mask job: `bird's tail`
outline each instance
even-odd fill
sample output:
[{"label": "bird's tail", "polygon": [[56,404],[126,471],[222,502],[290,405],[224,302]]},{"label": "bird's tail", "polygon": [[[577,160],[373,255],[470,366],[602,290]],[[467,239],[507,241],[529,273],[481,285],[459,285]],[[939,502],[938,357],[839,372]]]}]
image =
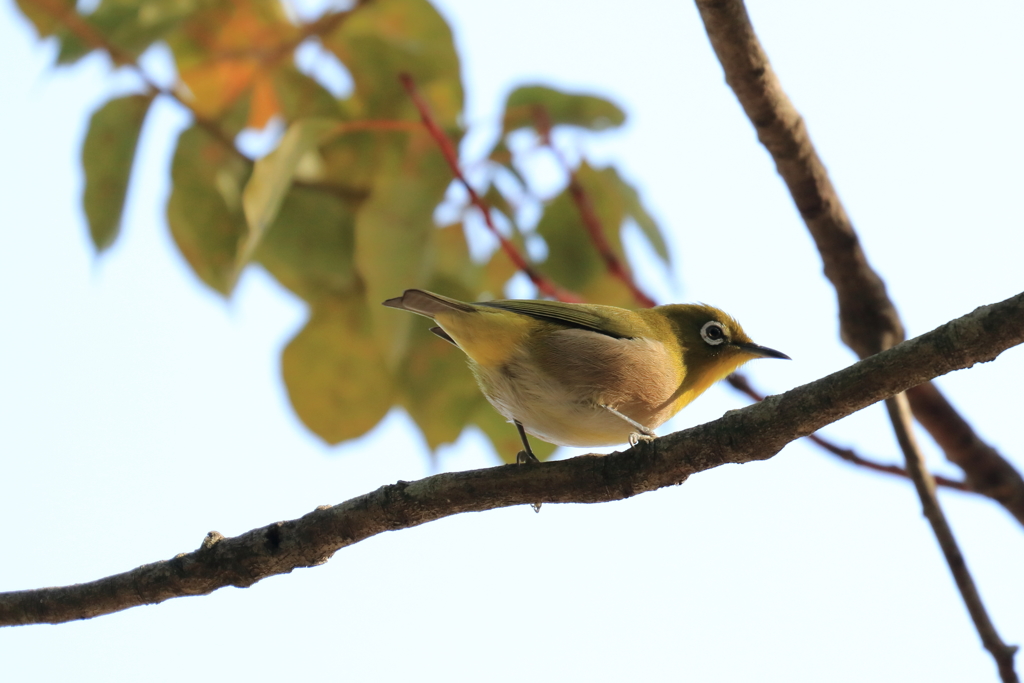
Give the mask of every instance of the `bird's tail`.
[{"label": "bird's tail", "polygon": [[386,300],[383,305],[394,308],[408,311],[432,318],[438,313],[446,311],[472,312],[476,309],[470,304],[419,289],[407,289],[402,296]]}]

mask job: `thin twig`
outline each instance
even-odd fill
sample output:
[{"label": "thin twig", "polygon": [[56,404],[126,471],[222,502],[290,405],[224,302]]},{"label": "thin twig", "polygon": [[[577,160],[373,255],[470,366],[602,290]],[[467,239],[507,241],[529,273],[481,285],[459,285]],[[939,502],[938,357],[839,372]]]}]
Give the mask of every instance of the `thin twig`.
[{"label": "thin twig", "polygon": [[1003,642],[989,616],[962,554],[936,496],[935,482],[925,467],[924,460],[913,435],[909,403],[905,395],[901,393],[885,400],[897,439],[906,459],[906,466],[921,500],[924,515],[929,521],[948,565],[985,648],[991,653],[997,664],[1003,683],[1017,683],[1019,679],[1014,668],[1014,656],[1018,648],[1007,645]]},{"label": "thin twig", "polygon": [[[869,264],[850,219],[809,136],[806,125],[784,91],[754,31],[742,0],[695,0],[707,32],[730,85],[766,149],[770,152],[815,243],[838,299],[842,341],[863,358],[890,346],[904,338],[903,324],[879,274]],[[1024,477],[992,447],[982,441],[937,389],[918,389],[907,393],[915,416],[943,449],[948,460],[964,470],[969,487],[999,502],[1024,525]]]},{"label": "thin twig", "polygon": [[551,135],[552,126],[550,117],[545,107],[539,105],[533,108],[533,114],[542,142],[552,153],[569,179],[568,188],[592,243],[604,261],[609,273],[625,285],[639,304],[648,308],[656,306],[656,302],[638,286],[628,269],[614,252],[606,237],[604,229],[591,201],[576,172],[562,153],[553,143]]},{"label": "thin twig", "polygon": [[465,177],[460,168],[457,152],[451,140],[438,125],[431,114],[429,106],[420,94],[413,79],[408,73],[399,74],[399,79],[419,113],[423,124],[435,141],[455,177],[469,194],[470,201],[481,213],[488,228],[498,240],[503,250],[517,268],[527,275],[541,293],[558,300],[570,302],[583,302],[581,297],[559,286],[538,272],[506,237],[500,233],[492,219],[490,209]]},{"label": "thin twig", "polygon": [[[810,434],[806,438],[824,450],[852,464],[868,469],[910,479],[907,470],[897,465],[885,464],[861,456],[851,449],[842,447],[817,434]],[[725,378],[730,386],[757,402],[763,401],[765,396],[752,387],[747,377],[741,373],[735,372]],[[943,487],[964,492],[973,492],[964,482],[952,479],[939,475],[933,475],[936,484]]]},{"label": "thin twig", "polygon": [[934,383],[929,382],[907,390],[907,396],[914,416],[943,450],[949,460],[965,471],[968,486],[972,490],[989,497],[1002,505],[1024,525],[1024,486],[1020,473],[990,445],[983,440],[963,417],[942,394]]},{"label": "thin twig", "polygon": [[332,507],[324,506],[296,520],[279,522],[227,539],[213,531],[198,550],[95,581],[69,586],[0,593],[0,625],[57,623],[89,618],[177,597],[206,594],[229,585],[245,587],[270,576],[324,563],[338,550],[385,531],[408,528],[460,513],[539,503],[596,503],[621,499],[683,482],[692,474],[727,464],[768,460],[789,443],[869,405],[939,375],[995,359],[1004,349],[1024,342],[1024,292],[1005,301],[981,308],[930,332],[815,381],[706,423],[608,456],[583,456],[526,467],[512,465],[436,475],[414,482],[398,482]]}]

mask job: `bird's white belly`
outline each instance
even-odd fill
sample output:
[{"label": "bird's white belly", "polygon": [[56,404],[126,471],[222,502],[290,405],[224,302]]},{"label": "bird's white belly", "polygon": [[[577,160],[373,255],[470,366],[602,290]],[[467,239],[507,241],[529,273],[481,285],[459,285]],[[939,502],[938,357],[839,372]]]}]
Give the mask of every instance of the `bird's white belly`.
[{"label": "bird's white belly", "polygon": [[[587,447],[618,445],[626,442],[637,429],[621,418],[601,407],[602,397],[596,387],[580,386],[566,386],[541,372],[528,363],[515,363],[498,369],[490,369],[473,364],[473,369],[483,392],[491,404],[508,420],[520,422],[528,433],[550,443],[562,446]],[[653,429],[656,425],[646,425]]]}]

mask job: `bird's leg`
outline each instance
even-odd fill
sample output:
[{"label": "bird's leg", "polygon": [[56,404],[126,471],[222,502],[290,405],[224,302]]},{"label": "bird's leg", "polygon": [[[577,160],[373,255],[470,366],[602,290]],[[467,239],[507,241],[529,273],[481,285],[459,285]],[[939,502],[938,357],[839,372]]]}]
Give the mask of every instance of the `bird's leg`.
[{"label": "bird's leg", "polygon": [[[518,420],[514,421],[522,441],[524,445],[525,449],[517,454],[517,464],[536,463],[540,462],[533,452],[529,444],[528,438],[524,428]],[[535,513],[539,513],[542,505],[539,501],[530,505]]]},{"label": "bird's leg", "polygon": [[517,428],[525,449],[517,454],[517,464],[536,463],[540,462],[533,452],[530,446],[527,435],[523,426],[517,419],[513,422]]},{"label": "bird's leg", "polygon": [[650,429],[622,413],[608,405],[600,403],[600,407],[607,410],[616,416],[627,422],[638,431],[630,433],[629,438],[629,442],[631,446],[636,446],[640,441],[648,442],[654,439],[657,435]]}]

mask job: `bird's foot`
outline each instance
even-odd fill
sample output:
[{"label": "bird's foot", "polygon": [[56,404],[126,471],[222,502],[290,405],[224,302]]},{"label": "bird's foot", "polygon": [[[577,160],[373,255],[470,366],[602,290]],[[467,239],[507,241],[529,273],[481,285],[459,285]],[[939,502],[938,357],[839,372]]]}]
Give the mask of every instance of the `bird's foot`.
[{"label": "bird's foot", "polygon": [[631,446],[636,446],[639,441],[648,442],[656,437],[654,431],[610,406],[605,404],[600,404],[600,407],[610,412],[630,424],[636,431],[630,433],[629,438],[629,442]]},{"label": "bird's foot", "polygon": [[631,447],[635,447],[640,443],[650,443],[657,437],[653,432],[647,433],[640,433],[632,432],[629,436],[629,443]]},{"label": "bird's foot", "polygon": [[530,451],[522,450],[517,453],[516,461],[518,465],[539,463],[541,461]]}]

